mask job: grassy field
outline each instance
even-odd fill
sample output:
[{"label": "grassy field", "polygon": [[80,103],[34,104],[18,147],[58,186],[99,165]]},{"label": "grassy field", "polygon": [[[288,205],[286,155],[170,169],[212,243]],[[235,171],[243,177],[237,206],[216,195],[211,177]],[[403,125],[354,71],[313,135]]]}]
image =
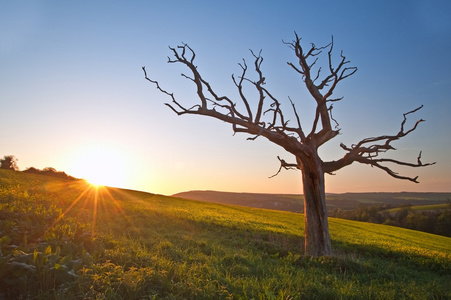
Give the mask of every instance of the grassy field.
[{"label": "grassy field", "polygon": [[66,181],[44,176],[0,170],[0,299],[256,299],[450,299],[451,265],[451,239],[444,237],[388,226],[335,219],[329,219],[334,253],[334,257],[312,258],[302,256],[303,214],[200,202],[114,188],[95,188],[82,181]]},{"label": "grassy field", "polygon": [[[417,211],[428,211],[441,210],[450,208],[450,204],[436,204],[432,205],[420,205],[412,206],[408,207],[412,210]],[[396,207],[398,208],[394,208],[386,210],[388,212],[396,212],[404,208],[405,207]]]}]

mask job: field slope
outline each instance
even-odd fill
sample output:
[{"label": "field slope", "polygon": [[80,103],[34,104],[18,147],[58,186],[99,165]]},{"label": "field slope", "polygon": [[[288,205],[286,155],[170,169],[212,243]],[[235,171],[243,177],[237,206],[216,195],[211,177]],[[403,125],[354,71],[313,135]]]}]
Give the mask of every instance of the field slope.
[{"label": "field slope", "polygon": [[55,299],[273,299],[451,299],[449,287],[451,280],[451,239],[444,237],[388,226],[335,219],[330,219],[330,228],[335,256],[315,259],[302,256],[303,214],[201,202],[134,191],[111,188],[95,188],[82,181],[66,181],[40,175],[0,170],[0,299],[30,298]]}]

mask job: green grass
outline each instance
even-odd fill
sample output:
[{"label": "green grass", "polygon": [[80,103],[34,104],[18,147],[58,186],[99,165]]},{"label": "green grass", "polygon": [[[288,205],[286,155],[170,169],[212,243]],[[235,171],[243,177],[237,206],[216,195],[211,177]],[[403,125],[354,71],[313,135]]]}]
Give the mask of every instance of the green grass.
[{"label": "green grass", "polygon": [[0,298],[71,299],[440,299],[451,298],[448,284],[451,280],[451,239],[439,236],[393,227],[338,219],[329,219],[334,253],[334,257],[312,258],[304,257],[302,251],[303,230],[304,222],[302,214],[231,206],[186,200],[140,192],[108,188],[95,189],[81,181],[65,181],[43,176],[0,170]]},{"label": "green grass", "polygon": [[[410,209],[416,211],[422,211],[439,210],[448,209],[450,208],[450,204],[436,204],[432,205],[421,205],[409,206]],[[386,210],[388,212],[396,212],[404,208],[405,207],[396,207],[398,208],[394,208]]]}]

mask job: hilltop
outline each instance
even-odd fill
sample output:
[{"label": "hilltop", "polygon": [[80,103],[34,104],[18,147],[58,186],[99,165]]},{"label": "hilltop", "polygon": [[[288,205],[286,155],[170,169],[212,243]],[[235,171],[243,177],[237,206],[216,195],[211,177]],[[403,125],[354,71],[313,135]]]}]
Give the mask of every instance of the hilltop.
[{"label": "hilltop", "polygon": [[[303,212],[303,199],[301,194],[274,194],[252,193],[241,193],[210,191],[189,191],[175,194],[172,196],[187,199],[218,203],[236,205],[250,207],[271,209],[284,211],[299,212]],[[408,204],[419,205],[448,204],[451,199],[451,193],[423,193],[411,192],[389,193],[378,192],[380,193],[344,193],[340,194],[330,193],[326,193],[326,201],[328,212],[338,208],[344,210],[350,210],[355,209],[362,204],[369,204],[384,203],[399,206]]]},{"label": "hilltop", "polygon": [[203,202],[115,188],[103,187],[96,188],[83,181],[72,181],[40,175],[0,170],[0,299],[30,298],[109,299],[389,299],[445,299],[451,297],[448,285],[451,279],[451,238],[393,227],[331,218],[330,227],[334,257],[311,258],[303,256],[301,244],[303,236],[303,214],[296,213]]}]

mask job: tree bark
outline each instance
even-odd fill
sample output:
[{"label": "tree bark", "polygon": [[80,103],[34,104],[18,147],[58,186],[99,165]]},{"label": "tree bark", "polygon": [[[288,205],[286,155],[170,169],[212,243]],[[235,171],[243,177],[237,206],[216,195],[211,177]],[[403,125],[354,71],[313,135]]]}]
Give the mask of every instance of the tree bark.
[{"label": "tree bark", "polygon": [[317,155],[316,157],[306,162],[301,163],[303,186],[305,224],[304,241],[304,255],[316,257],[319,256],[328,256],[332,255],[331,241],[330,239],[326,205],[324,174],[321,161]]}]

